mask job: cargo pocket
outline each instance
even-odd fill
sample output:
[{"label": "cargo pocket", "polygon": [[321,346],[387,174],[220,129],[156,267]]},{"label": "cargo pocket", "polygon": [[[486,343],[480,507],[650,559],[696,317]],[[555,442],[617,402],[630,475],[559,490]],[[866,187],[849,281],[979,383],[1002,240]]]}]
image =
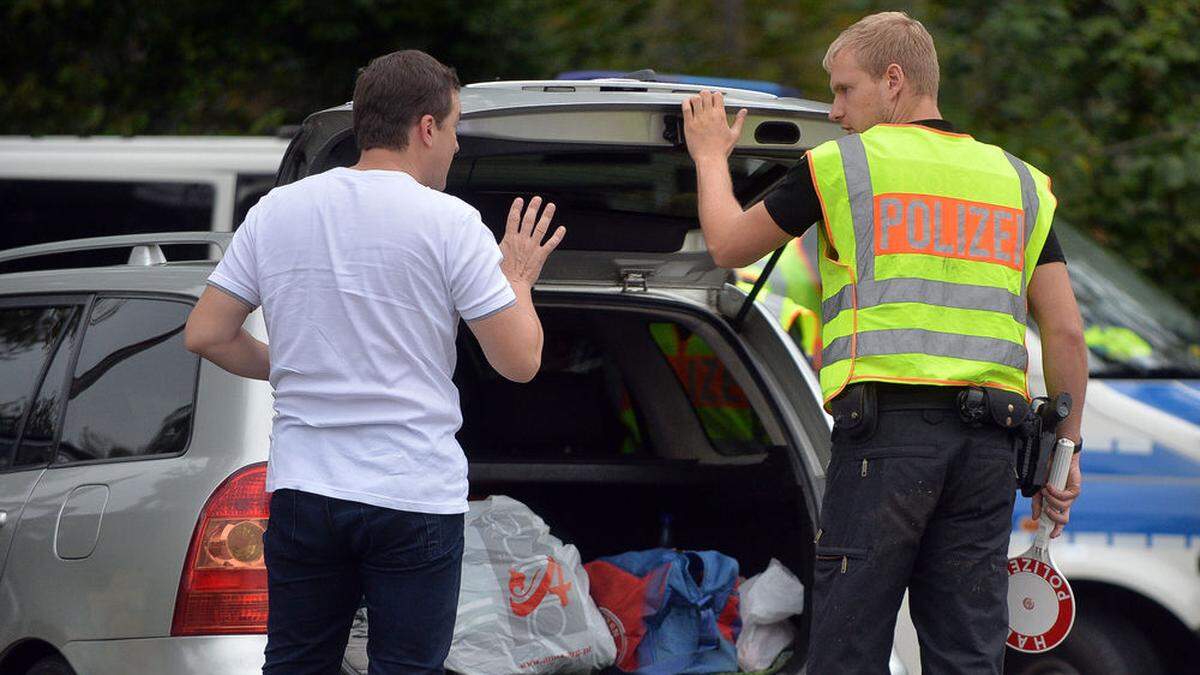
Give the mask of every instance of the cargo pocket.
[{"label": "cargo pocket", "polygon": [[858,569],[862,567],[861,563],[866,561],[869,552],[866,548],[827,546],[816,546],[816,557],[818,574],[824,573],[845,574]]},{"label": "cargo pocket", "polygon": [[827,616],[830,601],[834,602],[838,607],[857,594],[857,589],[865,582],[855,579],[854,575],[868,566],[868,552],[867,548],[817,545],[815,553],[815,560],[813,576],[813,610],[816,616]]}]

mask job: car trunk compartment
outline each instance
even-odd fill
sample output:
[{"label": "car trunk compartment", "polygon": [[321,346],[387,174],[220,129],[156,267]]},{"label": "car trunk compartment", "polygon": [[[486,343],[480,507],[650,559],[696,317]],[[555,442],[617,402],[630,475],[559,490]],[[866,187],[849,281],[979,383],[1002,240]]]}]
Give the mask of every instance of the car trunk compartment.
[{"label": "car trunk compartment", "polygon": [[[538,303],[546,334],[543,371],[528,384],[514,384],[492,376],[468,331],[460,332],[458,383],[465,417],[459,439],[469,460],[470,499],[504,494],[525,504],[546,522],[554,536],[577,547],[584,562],[621,553],[667,546],[684,550],[716,550],[737,560],[743,578],[762,572],[775,557],[810,587],[812,578],[814,523],[807,506],[806,483],[791,455],[796,449],[767,442],[738,448],[736,454],[713,454],[701,432],[693,457],[681,457],[678,446],[690,427],[704,427],[697,417],[674,413],[660,389],[648,403],[643,395],[647,379],[676,378],[676,372],[653,361],[663,355],[638,347],[639,334],[660,320],[651,308],[657,306],[664,322],[684,320],[659,304],[629,300],[623,310],[601,300],[589,305],[583,293],[572,293],[570,306],[544,298]],[[624,427],[616,416],[637,414],[643,445],[632,450],[621,442]],[[794,663],[803,662],[808,613],[794,619],[799,628]],[[628,410],[641,402],[656,410]],[[733,359],[727,348],[719,351],[721,359]],[[666,424],[665,435],[648,428]]]}]

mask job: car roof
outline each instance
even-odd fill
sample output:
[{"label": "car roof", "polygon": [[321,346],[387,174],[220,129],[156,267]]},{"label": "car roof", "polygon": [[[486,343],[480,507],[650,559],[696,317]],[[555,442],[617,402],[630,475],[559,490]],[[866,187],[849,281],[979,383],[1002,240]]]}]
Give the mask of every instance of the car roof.
[{"label": "car roof", "polygon": [[198,298],[205,288],[208,276],[212,273],[216,262],[203,261],[147,266],[132,265],[44,270],[0,274],[0,296],[40,294],[66,294],[106,292],[160,293]]},{"label": "car roof", "polygon": [[[463,117],[509,109],[586,106],[593,107],[609,105],[626,106],[632,104],[677,107],[686,98],[703,90],[720,91],[725,95],[726,105],[773,112],[826,116],[831,108],[828,104],[801,98],[782,97],[760,91],[697,84],[662,82],[646,82],[632,79],[610,78],[579,80],[527,80],[474,83],[465,86],[459,91]],[[352,102],[322,112],[352,110]]]},{"label": "car roof", "polygon": [[69,169],[84,172],[111,175],[129,165],[140,169],[238,172],[275,174],[289,140],[273,137],[169,136],[118,137],[114,136],[79,137],[67,136],[27,137],[14,136],[0,136],[0,175],[26,176],[44,171]]},{"label": "car roof", "polygon": [[713,87],[733,88],[765,92],[779,96],[794,97],[801,97],[800,91],[793,87],[770,81],[725,77],[670,73],[660,73],[653,70],[636,71],[632,73],[625,71],[599,70],[578,70],[559,73],[555,79],[560,80],[586,80],[619,78],[655,82],[682,83]]},{"label": "car roof", "polygon": [[161,246],[205,244],[223,251],[227,249],[233,235],[229,233],[199,232],[167,232],[100,237],[44,243],[0,251],[0,263],[35,260],[45,256],[105,250],[130,250],[129,262],[122,265],[79,267],[48,267],[36,270],[0,273],[0,295],[42,293],[64,294],[110,291],[170,293],[199,297],[216,263],[215,259],[168,262]]}]

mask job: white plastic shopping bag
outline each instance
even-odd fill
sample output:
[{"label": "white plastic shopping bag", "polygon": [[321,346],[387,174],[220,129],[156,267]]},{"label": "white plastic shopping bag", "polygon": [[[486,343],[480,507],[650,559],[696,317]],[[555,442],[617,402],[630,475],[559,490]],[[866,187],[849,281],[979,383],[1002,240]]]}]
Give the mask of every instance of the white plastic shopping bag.
[{"label": "white plastic shopping bag", "polygon": [[615,661],[616,647],[605,621],[590,596],[588,580],[576,548],[553,537],[543,520],[522,503],[507,497],[497,496],[471,504],[466,523],[461,589],[453,641],[446,668],[467,675],[576,672],[607,667]]},{"label": "white plastic shopping bag", "polygon": [[765,571],[749,579],[740,586],[740,605],[742,629],[737,641],[738,667],[745,672],[761,671],[770,667],[782,651],[795,641],[795,627],[787,620],[791,616],[802,613],[804,602],[804,587],[798,578],[776,559],[772,559]]}]

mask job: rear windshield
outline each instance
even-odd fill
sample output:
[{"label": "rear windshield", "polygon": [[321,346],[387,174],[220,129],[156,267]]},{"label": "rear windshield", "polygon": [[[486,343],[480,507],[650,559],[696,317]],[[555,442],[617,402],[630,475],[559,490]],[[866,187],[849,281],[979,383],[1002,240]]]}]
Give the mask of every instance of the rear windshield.
[{"label": "rear windshield", "polygon": [[[697,213],[696,177],[692,160],[684,151],[640,150],[623,149],[608,151],[573,150],[464,158],[453,163],[447,184],[451,191],[475,192],[546,193],[579,208],[601,209],[620,214],[640,214],[694,220]],[[775,160],[736,156],[729,161],[736,193],[747,199],[766,189],[783,175],[788,165]]]},{"label": "rear windshield", "polygon": [[[539,195],[557,204],[558,220],[569,228],[562,249],[661,252],[678,252],[688,231],[698,228],[695,165],[683,149],[618,148],[606,149],[594,146],[544,145],[525,151],[492,141],[485,147],[474,147],[479,143],[463,137],[462,150],[449,172],[447,190],[475,206],[483,214],[484,222],[499,233],[513,197]],[[784,177],[791,163],[785,160],[734,155],[729,161],[735,194],[746,205]]]},{"label": "rear windshield", "polygon": [[[486,224],[500,237],[513,198],[538,195],[557,203],[558,221],[569,228],[560,249],[669,253],[680,250],[687,232],[698,227],[695,167],[685,149],[672,147],[641,147],[567,143],[551,143],[459,136],[460,149],[450,168],[446,190],[478,208]],[[736,154],[729,161],[735,195],[745,207],[782,179],[799,156],[792,158]],[[330,149],[315,156],[312,166],[301,168],[304,176],[338,166],[352,166],[359,157],[354,137],[348,134],[330,141]]]}]

